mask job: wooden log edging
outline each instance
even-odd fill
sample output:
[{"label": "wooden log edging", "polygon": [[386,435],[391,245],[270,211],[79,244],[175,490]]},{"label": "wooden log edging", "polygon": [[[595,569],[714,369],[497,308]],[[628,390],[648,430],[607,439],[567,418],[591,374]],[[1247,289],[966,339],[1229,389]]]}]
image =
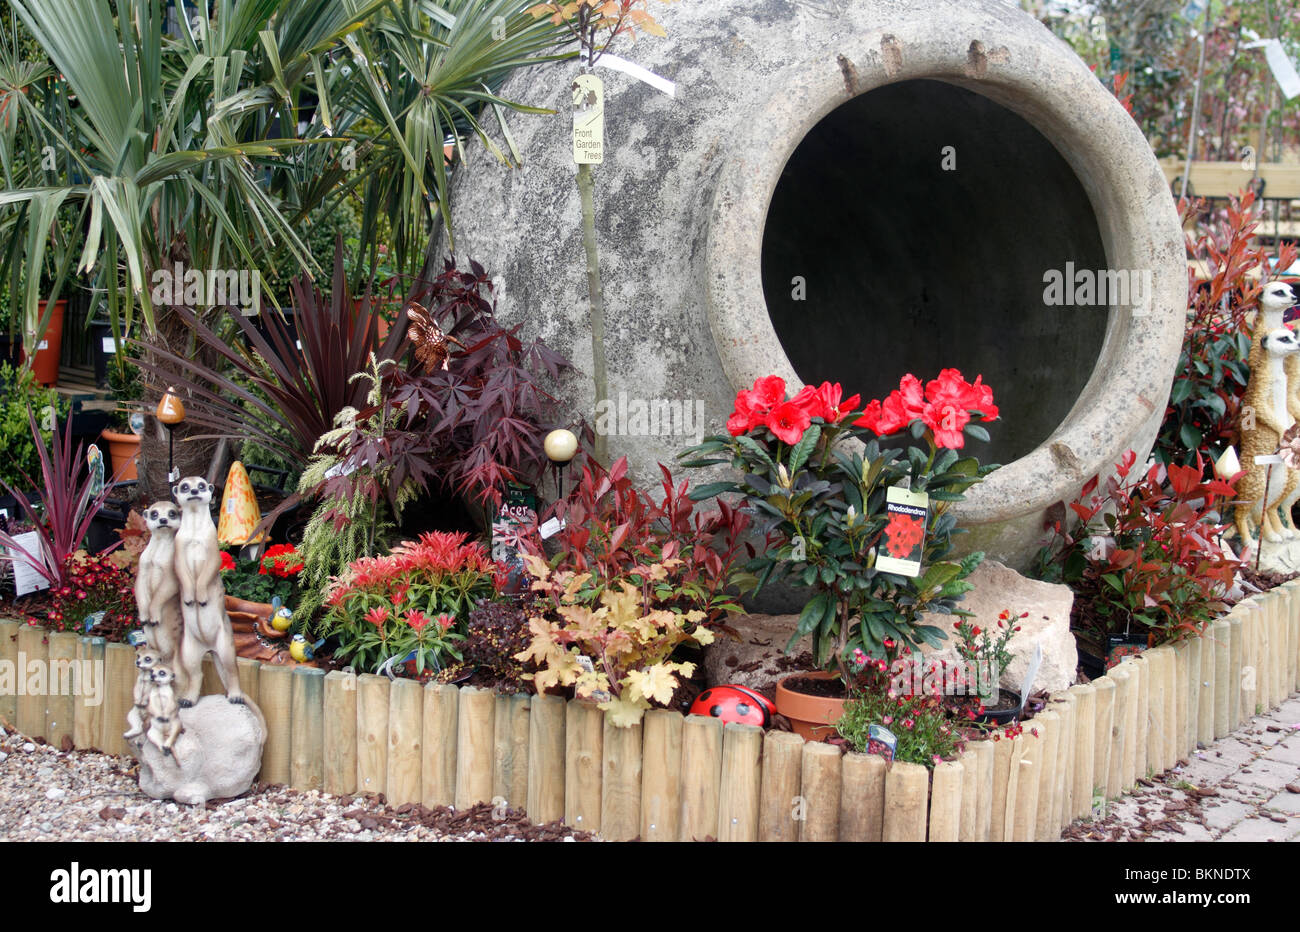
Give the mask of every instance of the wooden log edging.
[{"label": "wooden log edging", "polygon": [[[1235,606],[1196,639],[1131,656],[1099,680],[1057,694],[1019,737],[973,743],[959,759],[931,770],[801,740],[798,736],[652,709],[635,729],[616,729],[594,705],[551,696],[501,695],[481,689],[272,666],[241,659],[238,673],[243,690],[260,705],[269,726],[261,779],[340,795],[384,793],[389,803],[468,806],[479,802],[525,810],[537,822],[559,821],[618,840],[917,841],[1055,840],[1074,819],[1094,817],[1143,778],[1162,772],[1300,689],[1300,579]],[[0,676],[42,676],[45,694],[23,688],[0,694],[0,721],[56,746],[126,753],[123,731],[135,681],[134,654],[129,646],[53,631],[0,619]],[[98,672],[88,682],[96,689],[69,692],[62,687],[89,664]]]}]

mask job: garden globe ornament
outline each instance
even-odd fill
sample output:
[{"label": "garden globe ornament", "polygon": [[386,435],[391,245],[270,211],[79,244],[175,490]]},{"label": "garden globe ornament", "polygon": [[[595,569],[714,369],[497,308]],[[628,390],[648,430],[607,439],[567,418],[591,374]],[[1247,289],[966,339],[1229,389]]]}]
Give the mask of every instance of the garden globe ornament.
[{"label": "garden globe ornament", "polygon": [[555,464],[556,474],[557,497],[563,498],[563,471],[576,454],[578,449],[578,438],[571,430],[561,428],[549,432],[544,440],[544,453]]},{"label": "garden globe ornament", "polygon": [[186,412],[184,405],[176,391],[175,386],[169,386],[155,409],[155,417],[168,429],[169,452],[168,482],[174,482],[181,477],[174,467],[173,449],[174,441],[173,431],[176,426],[184,421]]}]

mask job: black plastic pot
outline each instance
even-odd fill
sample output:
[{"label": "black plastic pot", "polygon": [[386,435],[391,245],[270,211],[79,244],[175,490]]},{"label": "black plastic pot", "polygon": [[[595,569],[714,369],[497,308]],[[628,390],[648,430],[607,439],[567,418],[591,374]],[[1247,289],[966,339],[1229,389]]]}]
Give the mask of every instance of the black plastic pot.
[{"label": "black plastic pot", "polygon": [[14,367],[18,365],[22,349],[22,342],[21,335],[17,334],[0,333],[0,363],[6,363]]},{"label": "black plastic pot", "polygon": [[1011,690],[1003,689],[1000,696],[1015,696],[1016,705],[1012,708],[994,712],[985,712],[977,715],[975,720],[984,724],[1001,725],[1007,724],[1013,721],[1018,717],[1022,710],[1019,693]]}]

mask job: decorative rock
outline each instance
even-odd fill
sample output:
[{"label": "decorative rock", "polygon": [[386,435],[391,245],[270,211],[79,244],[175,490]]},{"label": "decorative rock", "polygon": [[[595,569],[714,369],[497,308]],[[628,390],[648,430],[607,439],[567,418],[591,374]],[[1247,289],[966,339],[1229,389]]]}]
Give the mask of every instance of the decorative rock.
[{"label": "decorative rock", "polygon": [[[797,672],[786,656],[785,649],[797,626],[798,616],[752,614],[729,618],[726,623],[740,633],[740,641],[723,634],[703,650],[704,664],[710,684],[732,683],[760,690],[773,687],[779,679]],[[811,638],[806,636],[796,646],[795,655],[811,648]]]},{"label": "decorative rock", "polygon": [[31,753],[36,750],[36,746],[33,742],[28,742],[21,745],[21,750],[26,753]]},{"label": "decorative rock", "polygon": [[[1289,575],[1300,572],[1300,538],[1278,542],[1264,542],[1259,552],[1259,572],[1283,575]],[[1255,565],[1255,548],[1259,542],[1254,542],[1251,546],[1244,549],[1241,556],[1253,570]]]},{"label": "decorative rock", "polygon": [[57,787],[52,787],[46,791],[45,798],[49,800],[56,800],[66,796],[66,791]]},{"label": "decorative rock", "polygon": [[262,749],[267,735],[266,723],[256,705],[231,703],[223,696],[205,696],[193,707],[180,710],[182,732],[173,746],[173,755],[168,755],[148,741],[135,750],[140,759],[140,789],[155,799],[172,798],[186,804],[201,805],[211,798],[238,797],[250,788],[261,766]]},{"label": "decorative rock", "polygon": [[[1065,689],[1074,683],[1078,660],[1075,640],[1069,629],[1073,595],[1067,586],[1032,580],[998,561],[985,560],[967,579],[975,588],[966,594],[959,607],[974,614],[974,623],[981,628],[997,627],[999,614],[1006,609],[1017,615],[1027,611],[1028,617],[1015,621],[1022,629],[1008,644],[1012,659],[1000,681],[1000,687],[1016,690],[1020,688],[1036,645],[1042,644],[1043,658],[1032,688],[1055,692]],[[951,636],[943,649],[923,651],[927,659],[956,662],[958,657],[951,633],[954,621],[950,616],[928,615],[925,621],[938,626]]]}]

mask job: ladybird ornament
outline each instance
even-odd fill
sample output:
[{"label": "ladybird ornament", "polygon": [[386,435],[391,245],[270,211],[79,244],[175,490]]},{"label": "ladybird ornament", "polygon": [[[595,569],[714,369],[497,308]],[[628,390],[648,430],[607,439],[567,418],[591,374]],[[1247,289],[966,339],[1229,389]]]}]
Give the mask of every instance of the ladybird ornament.
[{"label": "ladybird ornament", "polygon": [[721,719],[725,723],[739,723],[767,727],[776,711],[775,704],[756,691],[742,685],[728,684],[711,688],[699,694],[690,710],[691,714],[703,715]]}]

